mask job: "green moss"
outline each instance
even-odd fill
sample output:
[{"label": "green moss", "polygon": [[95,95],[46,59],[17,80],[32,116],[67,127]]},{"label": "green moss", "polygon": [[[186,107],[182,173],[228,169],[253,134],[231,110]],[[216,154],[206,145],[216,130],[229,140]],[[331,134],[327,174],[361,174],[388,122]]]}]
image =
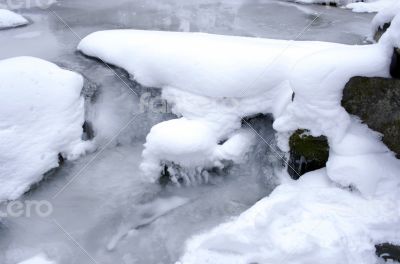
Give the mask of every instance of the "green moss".
[{"label": "green moss", "polygon": [[315,137],[308,135],[305,130],[298,130],[289,138],[290,154],[290,158],[288,171],[293,179],[297,179],[305,173],[318,169],[325,167],[329,156],[329,145],[326,136]]},{"label": "green moss", "polygon": [[303,130],[298,130],[290,137],[289,144],[291,149],[295,151],[299,155],[304,157],[308,160],[315,160],[323,162],[327,161],[329,154],[329,146],[326,137],[322,136],[318,137],[314,137],[309,135]]}]

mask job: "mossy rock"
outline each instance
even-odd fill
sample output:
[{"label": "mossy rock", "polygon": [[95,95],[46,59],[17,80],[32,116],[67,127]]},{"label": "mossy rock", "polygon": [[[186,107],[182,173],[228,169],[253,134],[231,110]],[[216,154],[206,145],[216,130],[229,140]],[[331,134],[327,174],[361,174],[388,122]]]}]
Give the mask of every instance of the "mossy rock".
[{"label": "mossy rock", "polygon": [[290,157],[288,171],[290,175],[293,179],[298,179],[302,175],[308,172],[325,167],[329,156],[329,145],[326,137],[324,136],[314,137],[310,135],[304,130],[298,130],[289,138],[290,153]]},{"label": "mossy rock", "polygon": [[400,80],[385,78],[381,78],[353,77],[346,85],[343,92],[342,105],[348,113],[358,116],[359,118],[373,130],[380,132],[383,136],[383,142],[394,152],[400,157]]},{"label": "mossy rock", "polygon": [[[394,48],[392,58],[391,57],[390,72],[391,76],[394,78],[400,79],[400,49],[398,48]],[[385,23],[382,28],[378,28],[374,35],[374,39],[377,43],[380,40],[383,35],[391,25],[390,23]]]}]

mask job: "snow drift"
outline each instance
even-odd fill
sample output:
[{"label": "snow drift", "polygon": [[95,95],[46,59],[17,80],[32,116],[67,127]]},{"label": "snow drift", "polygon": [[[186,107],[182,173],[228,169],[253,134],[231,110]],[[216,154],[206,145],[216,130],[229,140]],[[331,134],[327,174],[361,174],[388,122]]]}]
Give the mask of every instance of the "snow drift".
[{"label": "snow drift", "polygon": [[45,172],[58,166],[59,152],[65,159],[74,159],[83,153],[89,144],[81,140],[84,117],[84,100],[81,94],[84,79],[76,73],[61,69],[53,64],[39,59],[28,57],[19,57],[0,61],[0,184],[0,200],[16,199],[27,190],[31,184],[40,180]]},{"label": "snow drift", "polygon": [[144,85],[163,88],[162,96],[174,105],[174,112],[183,117],[156,125],[148,135],[142,167],[147,178],[153,180],[158,177],[163,159],[191,167],[206,167],[215,160],[216,148],[222,148],[232,140],[231,154],[243,153],[243,145],[239,147],[234,137],[241,129],[241,118],[259,113],[273,114],[280,148],[287,151],[289,135],[298,128],[307,129],[315,136],[327,135],[330,146],[330,157],[326,168],[306,175],[298,182],[284,183],[271,194],[237,219],[189,241],[182,262],[186,264],[203,263],[286,263],[360,263],[375,264],[374,245],[383,242],[400,243],[400,213],[399,209],[400,163],[381,141],[379,135],[348,114],[341,106],[342,90],[352,76],[388,77],[393,48],[400,45],[400,17],[395,17],[391,27],[376,45],[356,46],[319,42],[286,41],[192,33],[151,32],[131,30],[104,31],[91,34],[80,43],[78,49],[87,54],[124,68],[139,82]]},{"label": "snow drift", "polygon": [[4,9],[0,9],[0,29],[6,28],[10,28],[20,26],[25,25],[29,23],[27,19],[26,19],[22,16],[11,11]]},{"label": "snow drift", "polygon": [[185,254],[179,264],[207,263],[230,264],[259,263],[294,263],[298,264],[321,263],[327,264],[354,263],[376,263],[375,248],[371,240],[375,242],[392,240],[399,241],[399,227],[400,219],[398,211],[398,204],[394,201],[364,199],[359,195],[337,187],[334,182],[328,179],[325,168],[302,176],[298,182],[289,180],[276,188],[270,196],[260,201],[233,221],[220,225],[213,230],[204,234],[193,237],[188,243]]}]

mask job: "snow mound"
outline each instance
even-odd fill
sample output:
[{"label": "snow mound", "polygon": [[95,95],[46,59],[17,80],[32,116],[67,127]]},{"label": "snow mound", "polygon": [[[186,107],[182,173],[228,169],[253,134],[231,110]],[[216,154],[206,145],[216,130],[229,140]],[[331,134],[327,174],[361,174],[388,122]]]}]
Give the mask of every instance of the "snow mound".
[{"label": "snow mound", "polygon": [[[146,86],[163,88],[162,96],[173,105],[173,112],[185,118],[161,123],[153,128],[147,138],[146,148],[143,154],[144,160],[141,167],[146,177],[153,181],[158,178],[162,169],[161,161],[169,161],[191,168],[199,167],[222,166],[221,160],[228,159],[238,162],[243,155],[245,146],[230,149],[229,155],[221,154],[219,143],[229,140],[242,127],[241,118],[261,113],[271,113],[277,116],[291,100],[292,91],[287,81],[290,70],[298,60],[315,52],[343,46],[339,44],[316,42],[292,42],[276,40],[222,36],[198,33],[158,32],[134,30],[117,30],[92,33],[79,44],[78,49],[87,55],[96,57],[125,69],[139,82]],[[247,149],[251,148],[251,140],[245,140],[248,142]],[[155,47],[156,43],[164,43]]]},{"label": "snow mound", "polygon": [[350,9],[354,12],[361,13],[368,12],[366,13],[378,12],[395,5],[398,3],[398,0],[341,0],[287,0],[289,1],[298,3],[311,4],[335,5],[343,7]]},{"label": "snow mound", "polygon": [[0,29],[7,28],[17,27],[20,26],[25,25],[29,23],[27,19],[26,19],[22,16],[11,11],[4,9],[0,9]]},{"label": "snow mound", "polygon": [[184,264],[208,263],[229,264],[262,263],[291,263],[302,264],[317,263],[332,264],[347,263],[374,264],[378,262],[375,253],[375,244],[384,241],[400,242],[400,218],[397,201],[377,200],[369,200],[347,190],[339,188],[327,178],[325,168],[302,176],[298,182],[288,181],[277,187],[271,195],[260,201],[233,221],[223,224],[204,234],[193,237],[187,244],[186,252],[179,263]]},{"label": "snow mound", "polygon": [[0,165],[0,200],[16,199],[27,190],[31,184],[40,180],[45,172],[58,166],[58,153],[67,159],[75,159],[85,152],[90,143],[81,140],[84,117],[84,100],[81,94],[84,79],[76,73],[61,69],[53,64],[39,59],[28,57],[19,57],[0,61]]}]

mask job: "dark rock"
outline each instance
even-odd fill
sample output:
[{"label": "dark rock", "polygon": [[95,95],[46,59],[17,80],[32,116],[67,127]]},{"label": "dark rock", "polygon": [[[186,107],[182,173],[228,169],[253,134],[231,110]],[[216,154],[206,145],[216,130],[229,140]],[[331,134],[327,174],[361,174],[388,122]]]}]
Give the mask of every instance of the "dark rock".
[{"label": "dark rock", "polygon": [[400,49],[397,49],[395,48],[392,56],[390,68],[390,73],[393,78],[400,79]]},{"label": "dark rock", "polygon": [[382,36],[390,26],[390,23],[385,23],[382,27],[377,30],[374,35],[374,39],[377,43],[379,41]]},{"label": "dark rock", "polygon": [[381,78],[353,77],[346,85],[343,92],[342,106],[345,108],[348,113],[358,116],[360,119],[372,129],[383,134],[383,142],[387,145],[389,149],[396,153],[400,158],[400,80],[385,78]]},{"label": "dark rock", "polygon": [[400,247],[399,245],[395,245],[388,243],[384,243],[375,246],[376,250],[376,254],[380,257],[386,260],[392,260],[400,262]]},{"label": "dark rock", "polygon": [[307,135],[306,131],[302,130],[297,130],[290,138],[289,142],[290,150],[290,157],[289,161],[288,172],[293,179],[297,180],[302,175],[308,172],[319,169],[325,167],[329,156],[329,147],[327,139],[325,136],[315,137]]}]

